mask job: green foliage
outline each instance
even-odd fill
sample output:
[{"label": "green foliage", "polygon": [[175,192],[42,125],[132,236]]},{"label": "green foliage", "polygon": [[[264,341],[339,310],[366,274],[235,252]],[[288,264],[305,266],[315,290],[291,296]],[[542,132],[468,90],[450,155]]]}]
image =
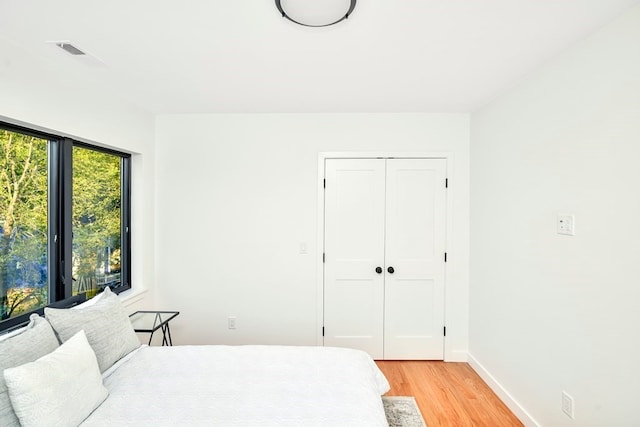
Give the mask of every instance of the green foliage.
[{"label": "green foliage", "polygon": [[[23,306],[27,306],[35,300],[46,299],[47,225],[47,141],[30,136],[0,129],[0,302],[0,318],[5,319],[22,311]],[[25,292],[9,292],[17,287],[25,288]]]},{"label": "green foliage", "polygon": [[74,257],[73,264],[75,277],[95,276],[97,270],[103,272],[120,268],[118,255],[121,242],[121,161],[120,157],[80,147],[74,147],[73,154],[73,228],[74,236],[73,253]]}]

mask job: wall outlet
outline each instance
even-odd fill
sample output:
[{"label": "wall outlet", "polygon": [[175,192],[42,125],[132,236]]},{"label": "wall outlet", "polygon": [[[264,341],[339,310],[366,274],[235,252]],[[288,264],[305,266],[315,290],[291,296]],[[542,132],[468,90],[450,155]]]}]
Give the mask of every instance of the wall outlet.
[{"label": "wall outlet", "polygon": [[574,419],[574,401],[572,397],[565,392],[563,390],[562,395],[562,410],[569,418]]},{"label": "wall outlet", "polygon": [[228,317],[228,329],[236,329],[236,318],[235,316],[232,316]]},{"label": "wall outlet", "polygon": [[574,236],[575,234],[575,219],[574,215],[567,215],[559,214],[557,217],[557,232],[558,234]]}]

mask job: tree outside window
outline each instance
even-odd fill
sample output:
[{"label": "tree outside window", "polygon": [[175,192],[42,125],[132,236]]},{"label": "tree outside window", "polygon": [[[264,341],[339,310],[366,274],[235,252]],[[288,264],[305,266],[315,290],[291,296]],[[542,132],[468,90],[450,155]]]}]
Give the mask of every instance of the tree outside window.
[{"label": "tree outside window", "polygon": [[107,286],[117,285],[121,280],[121,158],[112,154],[96,151],[75,145],[73,152],[73,266],[72,270],[74,279],[73,295],[86,291],[88,297],[93,296]]},{"label": "tree outside window", "polygon": [[48,301],[48,271],[47,264],[48,222],[48,140],[0,129],[0,316],[2,320],[46,305]]}]

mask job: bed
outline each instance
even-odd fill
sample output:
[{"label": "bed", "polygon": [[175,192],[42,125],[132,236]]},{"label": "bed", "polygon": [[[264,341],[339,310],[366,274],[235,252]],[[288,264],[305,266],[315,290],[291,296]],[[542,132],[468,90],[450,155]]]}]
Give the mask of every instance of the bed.
[{"label": "bed", "polygon": [[[24,333],[0,342],[0,363],[7,385],[0,380],[0,424],[4,426],[19,425],[146,426],[368,426],[388,426],[380,396],[389,390],[389,384],[369,355],[358,350],[322,347],[266,346],[189,346],[157,347],[141,346],[117,297],[108,291],[105,296],[73,309],[45,311],[46,319],[34,317]],[[2,358],[18,349],[29,353],[27,359],[8,361]]]},{"label": "bed", "polygon": [[333,348],[260,346],[177,346],[173,347],[141,347],[114,369],[105,373],[104,382],[110,396],[84,421],[83,426],[132,425],[173,426],[177,425],[268,426],[387,426],[380,395],[388,390],[387,382],[368,355],[359,351]]}]

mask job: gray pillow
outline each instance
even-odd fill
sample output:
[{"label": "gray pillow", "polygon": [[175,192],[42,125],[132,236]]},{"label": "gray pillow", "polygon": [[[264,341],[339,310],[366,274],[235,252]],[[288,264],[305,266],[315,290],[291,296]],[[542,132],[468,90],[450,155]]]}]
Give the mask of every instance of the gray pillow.
[{"label": "gray pillow", "polygon": [[122,358],[141,345],[118,297],[106,288],[101,299],[92,305],[73,309],[61,309],[45,308],[45,315],[48,320],[62,342],[67,341],[79,331],[84,330],[88,341],[96,355],[101,374]]},{"label": "gray pillow", "polygon": [[[36,314],[32,314],[28,325],[10,336],[0,337],[0,369],[3,373],[6,369],[15,367],[34,361],[58,348],[59,344],[57,339],[49,323],[43,318]],[[5,381],[4,375],[0,375],[0,426],[7,427],[16,427],[20,426],[18,419],[15,414],[9,398]]]}]

